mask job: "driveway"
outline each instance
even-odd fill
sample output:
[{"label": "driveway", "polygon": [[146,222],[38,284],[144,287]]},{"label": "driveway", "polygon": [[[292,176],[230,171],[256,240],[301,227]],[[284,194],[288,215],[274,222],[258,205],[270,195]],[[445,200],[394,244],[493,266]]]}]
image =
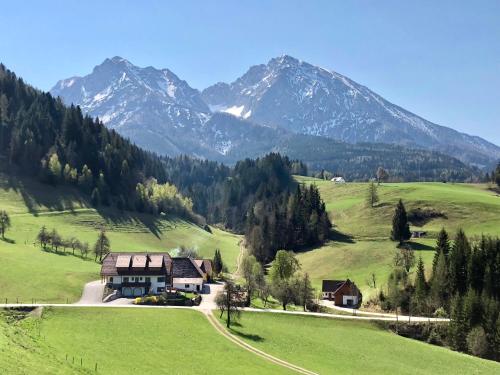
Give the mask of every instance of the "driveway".
[{"label": "driveway", "polygon": [[103,303],[102,300],[105,284],[100,281],[101,280],[96,280],[85,284],[82,295],[80,299],[76,304],[99,304]]},{"label": "driveway", "polygon": [[202,300],[198,308],[199,309],[205,312],[208,312],[217,308],[215,301],[215,298],[218,292],[224,289],[224,283],[211,283],[209,284],[205,284],[203,290],[202,296]]}]

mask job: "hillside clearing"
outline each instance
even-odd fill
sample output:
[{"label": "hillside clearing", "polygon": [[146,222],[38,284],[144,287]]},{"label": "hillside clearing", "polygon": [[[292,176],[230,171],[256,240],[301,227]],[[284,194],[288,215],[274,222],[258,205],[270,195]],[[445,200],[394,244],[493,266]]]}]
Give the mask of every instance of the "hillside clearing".
[{"label": "hillside clearing", "polygon": [[[6,233],[8,242],[0,241],[0,298],[28,302],[34,299],[40,302],[73,302],[79,299],[84,283],[99,278],[99,264],[93,262],[92,254],[89,254],[90,261],[69,255],[71,250],[67,248],[66,253],[55,254],[43,251],[34,244],[39,229],[44,225],[51,231],[54,227],[64,238],[75,237],[82,241],[87,241],[92,247],[95,242],[99,228],[104,226],[110,239],[112,251],[170,251],[174,255],[180,246],[193,247],[201,256],[212,258],[216,248],[220,249],[224,261],[230,271],[235,270],[241,237],[212,227],[210,233],[200,227],[179,218],[166,216],[156,217],[149,215],[130,212],[124,212],[109,208],[95,209],[88,204],[86,198],[73,189],[62,187],[56,188],[27,179],[7,176],[0,173],[0,208],[5,210],[11,215],[12,229]],[[32,275],[26,278],[27,273]]]},{"label": "hillside clearing", "polygon": [[323,278],[351,278],[356,282],[366,298],[375,291],[366,284],[372,273],[376,275],[377,289],[384,284],[390,271],[396,245],[389,240],[392,217],[395,205],[400,198],[404,201],[407,210],[422,208],[431,208],[445,214],[447,218],[435,218],[421,227],[411,226],[412,229],[428,232],[427,238],[413,239],[409,243],[416,251],[417,257],[422,256],[428,271],[433,257],[433,249],[437,232],[444,226],[452,237],[459,228],[463,228],[468,236],[478,236],[484,233],[495,236],[500,235],[500,198],[487,189],[486,185],[476,184],[410,183],[385,183],[380,185],[378,189],[380,201],[374,209],[366,207],[365,200],[368,183],[358,183],[336,184],[332,182],[312,178],[296,177],[299,182],[308,184],[313,183],[317,185],[337,230],[346,236],[330,242],[319,248],[297,254],[304,272],[308,272],[312,278],[315,286],[319,288]]},{"label": "hillside clearing", "polygon": [[258,349],[312,371],[322,374],[385,374],[389,373],[406,374],[492,374],[500,371],[500,364],[455,352],[444,348],[401,337],[379,328],[371,323],[346,321],[334,319],[264,313],[255,313],[245,312],[238,324],[232,328],[231,332]]}]

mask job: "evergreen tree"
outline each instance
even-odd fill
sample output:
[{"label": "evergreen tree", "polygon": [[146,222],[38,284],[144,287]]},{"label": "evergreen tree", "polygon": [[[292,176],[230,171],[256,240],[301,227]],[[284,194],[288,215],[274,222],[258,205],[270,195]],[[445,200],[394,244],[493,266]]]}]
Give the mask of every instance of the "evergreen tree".
[{"label": "evergreen tree", "polygon": [[222,258],[220,254],[220,250],[216,248],[215,252],[213,262],[215,274],[218,275],[222,272],[223,268],[223,263]]},{"label": "evergreen tree", "polygon": [[3,240],[5,240],[5,234],[7,230],[7,229],[11,227],[11,221],[10,217],[6,211],[4,210],[0,210],[0,234]]},{"label": "evergreen tree", "polygon": [[448,267],[447,263],[446,258],[442,250],[439,250],[436,266],[433,272],[431,280],[431,288],[430,292],[432,305],[436,309],[440,307],[445,307],[448,305],[449,293],[450,286],[449,283],[449,278]]},{"label": "evergreen tree", "polygon": [[442,228],[438,234],[433,261],[433,275],[435,274],[435,270],[440,253],[444,253],[443,254],[446,260],[447,258],[449,253],[450,247],[449,238],[448,234],[444,228]]},{"label": "evergreen tree", "polygon": [[496,168],[495,173],[495,181],[498,187],[500,187],[500,162],[499,162]]},{"label": "evergreen tree", "polygon": [[91,197],[92,206],[97,207],[101,204],[101,196],[98,188],[96,186],[92,192]]},{"label": "evergreen tree", "polygon": [[298,279],[298,295],[300,304],[303,308],[303,311],[306,311],[307,305],[313,301],[314,297],[314,289],[312,286],[310,278],[308,273],[305,273],[302,277]]},{"label": "evergreen tree", "polygon": [[465,351],[467,347],[466,339],[469,329],[464,311],[463,300],[461,296],[457,294],[453,297],[452,301],[451,314],[451,320],[449,324],[449,338],[451,347],[456,350],[461,351]]},{"label": "evergreen tree", "polygon": [[451,292],[453,293],[459,293],[460,295],[464,295],[467,289],[467,276],[468,260],[470,252],[470,245],[464,232],[460,228],[455,238],[450,252],[449,261],[450,282]]},{"label": "evergreen tree", "polygon": [[467,282],[468,286],[478,293],[480,294],[482,292],[484,279],[485,275],[485,271],[486,261],[483,250],[486,244],[485,245],[486,240],[483,236],[480,246],[474,246],[472,250],[468,261],[467,274],[468,279]]},{"label": "evergreen tree", "polygon": [[377,189],[378,190],[377,186],[373,181],[369,183],[367,194],[367,203],[369,207],[374,207],[374,206],[379,200],[378,193]]},{"label": "evergreen tree", "polygon": [[405,241],[411,239],[411,233],[409,227],[406,210],[403,203],[401,199],[400,199],[396,207],[392,222],[391,240],[398,241],[400,245]]},{"label": "evergreen tree", "polygon": [[480,295],[476,291],[469,289],[464,299],[464,314],[467,320],[469,328],[475,326],[481,323],[483,316],[483,307]]},{"label": "evergreen tree", "polygon": [[428,287],[425,277],[425,270],[423,261],[420,255],[417,266],[417,270],[414,288],[415,288],[414,297],[414,302],[417,312],[422,313],[426,313],[426,301],[427,297]]}]

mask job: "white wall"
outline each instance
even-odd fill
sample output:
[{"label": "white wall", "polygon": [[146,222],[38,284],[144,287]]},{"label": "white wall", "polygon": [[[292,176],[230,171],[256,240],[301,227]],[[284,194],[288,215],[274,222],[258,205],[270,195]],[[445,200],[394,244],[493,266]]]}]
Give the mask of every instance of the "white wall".
[{"label": "white wall", "polygon": [[358,296],[355,296],[343,295],[343,305],[347,305],[347,300],[352,300],[352,304],[355,305],[359,304],[358,303]]},{"label": "white wall", "polygon": [[[202,290],[203,285],[203,281],[201,278],[199,283],[173,283],[173,288],[175,289],[193,292],[201,292]],[[199,288],[197,291],[196,286],[199,286]],[[186,286],[187,284],[187,288]]]}]

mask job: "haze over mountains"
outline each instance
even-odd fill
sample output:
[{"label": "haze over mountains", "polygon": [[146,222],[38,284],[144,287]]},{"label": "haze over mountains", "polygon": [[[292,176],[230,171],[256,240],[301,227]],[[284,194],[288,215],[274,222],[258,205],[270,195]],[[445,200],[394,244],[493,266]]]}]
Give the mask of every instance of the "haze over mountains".
[{"label": "haze over mountains", "polygon": [[[367,88],[341,75],[285,55],[271,60],[265,65],[253,66],[242,76],[232,83],[218,83],[200,92],[192,88],[168,69],[159,70],[152,67],[140,68],[119,57],[107,59],[88,75],[61,80],[52,88],[51,93],[60,97],[68,104],[73,103],[81,106],[84,112],[100,118],[104,123],[145,148],[166,155],[188,154],[209,159],[232,162],[239,158],[256,156],[269,151],[287,152],[292,158],[304,153],[307,144],[308,150],[316,148],[323,157],[328,158],[328,150],[350,147],[337,141],[350,143],[373,142],[437,151],[454,157],[466,163],[488,168],[500,158],[500,147],[481,138],[460,133],[452,129],[434,124],[387,101]],[[356,149],[361,150],[364,146],[358,145]]]}]

